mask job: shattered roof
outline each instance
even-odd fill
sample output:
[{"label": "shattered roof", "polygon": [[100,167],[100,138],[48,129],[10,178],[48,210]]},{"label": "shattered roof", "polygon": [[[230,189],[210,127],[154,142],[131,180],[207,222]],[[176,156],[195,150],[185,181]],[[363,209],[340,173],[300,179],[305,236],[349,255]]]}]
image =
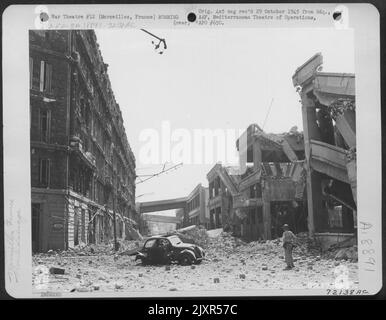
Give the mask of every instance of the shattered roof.
[{"label": "shattered roof", "polygon": [[[278,134],[274,133],[266,133],[256,124],[251,124],[246,131],[247,135],[247,139],[251,137],[255,137],[260,140],[270,144],[281,149],[283,140],[287,141],[293,149],[298,150],[304,148],[303,137],[303,132],[299,132],[297,126],[292,127],[288,132]],[[236,142],[237,149],[238,147],[240,137]]]},{"label": "shattered roof", "polygon": [[224,168],[233,182],[233,183],[237,185],[240,181],[241,180],[240,169],[238,166],[227,166],[229,167],[224,167]]}]

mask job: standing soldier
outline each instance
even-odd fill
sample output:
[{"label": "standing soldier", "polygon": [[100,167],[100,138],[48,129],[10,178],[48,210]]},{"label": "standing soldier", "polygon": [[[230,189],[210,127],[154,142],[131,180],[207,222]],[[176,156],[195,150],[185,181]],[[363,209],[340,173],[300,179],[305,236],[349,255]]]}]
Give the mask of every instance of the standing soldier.
[{"label": "standing soldier", "polygon": [[283,245],[285,253],[285,261],[287,264],[287,268],[286,266],[285,270],[289,270],[293,268],[294,266],[293,261],[292,252],[294,245],[295,240],[296,242],[296,236],[292,233],[294,232],[290,231],[288,224],[284,224],[282,228],[283,228],[284,232],[283,233]]}]

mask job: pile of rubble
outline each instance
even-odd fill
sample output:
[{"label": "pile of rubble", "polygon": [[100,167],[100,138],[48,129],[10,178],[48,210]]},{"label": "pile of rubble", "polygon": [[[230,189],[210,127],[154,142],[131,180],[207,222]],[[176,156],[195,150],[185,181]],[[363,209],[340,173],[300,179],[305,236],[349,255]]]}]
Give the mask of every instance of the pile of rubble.
[{"label": "pile of rubble", "polygon": [[45,253],[34,254],[34,257],[38,259],[45,256],[59,256],[63,257],[82,256],[89,256],[112,255],[119,254],[125,252],[129,250],[136,249],[142,246],[142,241],[134,240],[123,240],[119,239],[121,240],[117,240],[117,245],[118,249],[116,252],[114,249],[114,240],[99,244],[84,244],[82,243],[72,248],[68,248],[68,250],[50,250]]},{"label": "pile of rubble", "polygon": [[344,248],[331,246],[333,247],[328,249],[324,255],[325,258],[329,259],[342,260],[346,260],[352,262],[357,262],[358,260],[358,250],[356,245],[353,246],[345,247]]},{"label": "pile of rubble", "polygon": [[167,235],[177,235],[183,242],[196,244],[204,248],[208,247],[209,241],[209,237],[207,233],[207,230],[203,227],[194,225],[189,227],[169,232]]},{"label": "pile of rubble", "polygon": [[322,248],[319,242],[315,239],[310,237],[308,233],[306,232],[301,232],[296,235],[297,239],[297,247],[294,249],[296,250],[300,253],[310,255],[318,256],[322,254]]},{"label": "pile of rubble", "polygon": [[216,237],[212,238],[208,238],[208,243],[206,249],[206,255],[215,259],[224,256],[228,256],[238,251],[239,251],[240,247],[247,245],[244,241],[238,238],[231,235],[231,233],[223,232]]}]

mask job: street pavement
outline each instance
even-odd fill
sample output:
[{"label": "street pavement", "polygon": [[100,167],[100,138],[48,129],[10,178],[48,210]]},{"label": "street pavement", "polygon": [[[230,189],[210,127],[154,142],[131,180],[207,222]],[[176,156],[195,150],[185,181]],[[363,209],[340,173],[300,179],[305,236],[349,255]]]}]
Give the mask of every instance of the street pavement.
[{"label": "street pavement", "polygon": [[[206,258],[200,265],[184,266],[177,265],[165,266],[143,266],[131,256],[115,254],[111,251],[91,254],[75,254],[59,253],[39,254],[33,256],[33,284],[34,292],[46,291],[65,292],[83,292],[100,291],[105,292],[118,291],[123,292],[127,291],[144,293],[149,292],[180,291],[207,291],[215,295],[218,291],[235,290],[281,289],[300,289],[317,288],[326,289],[343,288],[357,289],[358,283],[358,269],[357,262],[329,259],[306,251],[300,247],[294,250],[295,269],[285,270],[284,254],[280,240],[246,243],[229,235],[222,236],[214,232],[210,238],[205,248]],[[64,268],[64,274],[52,274],[48,271],[50,267]]]}]

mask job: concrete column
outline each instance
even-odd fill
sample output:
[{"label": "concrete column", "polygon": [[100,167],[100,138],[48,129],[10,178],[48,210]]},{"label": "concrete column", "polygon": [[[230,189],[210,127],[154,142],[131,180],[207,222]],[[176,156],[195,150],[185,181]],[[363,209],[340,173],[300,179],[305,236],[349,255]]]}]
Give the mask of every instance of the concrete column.
[{"label": "concrete column", "polygon": [[337,116],[335,120],[336,122],[336,126],[343,137],[348,146],[351,148],[356,146],[356,137],[355,116],[355,112],[351,110],[347,110],[342,114]]},{"label": "concrete column", "polygon": [[258,170],[260,169],[260,165],[262,161],[262,154],[260,146],[255,140],[252,146],[253,148],[253,154],[254,170]]},{"label": "concrete column", "polygon": [[264,232],[264,236],[265,240],[267,240],[271,239],[271,208],[270,201],[265,199],[263,199],[263,216]]},{"label": "concrete column", "polygon": [[248,142],[247,138],[247,134],[245,131],[240,137],[238,141],[239,163],[240,170],[241,174],[245,173],[246,169],[247,157],[247,142]]},{"label": "concrete column", "polygon": [[354,200],[357,205],[357,168],[356,159],[351,159],[353,160],[348,161],[346,165],[349,179],[351,187]]},{"label": "concrete column", "polygon": [[310,235],[312,235],[316,232],[323,230],[327,227],[328,214],[327,209],[323,203],[322,187],[321,182],[321,174],[317,172],[311,170],[311,172],[307,172],[307,191],[308,213],[308,227]]},{"label": "concrete column", "polygon": [[315,205],[320,201],[317,201],[318,195],[316,191],[317,182],[321,181],[316,181],[317,175],[311,173],[310,162],[311,153],[310,140],[312,139],[320,141],[320,134],[318,126],[316,120],[316,111],[314,102],[306,96],[306,93],[303,93],[301,97],[302,105],[302,112],[303,126],[304,138],[305,150],[306,164],[307,180],[306,184],[307,192],[308,216],[308,230],[311,236],[315,233],[315,217],[317,214],[318,209]]}]

